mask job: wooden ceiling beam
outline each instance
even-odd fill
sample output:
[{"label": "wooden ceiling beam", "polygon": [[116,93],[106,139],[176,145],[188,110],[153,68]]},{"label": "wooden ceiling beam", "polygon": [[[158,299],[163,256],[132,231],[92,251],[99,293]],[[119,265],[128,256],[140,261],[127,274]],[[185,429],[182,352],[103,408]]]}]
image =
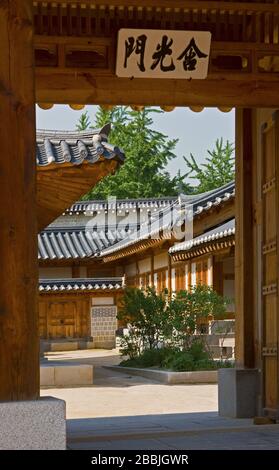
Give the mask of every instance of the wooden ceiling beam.
[{"label": "wooden ceiling beam", "polygon": [[[250,11],[253,12],[279,12],[279,5],[275,3],[249,2],[220,1],[210,0],[205,1],[199,0],[190,0],[186,2],[183,0],[157,0],[156,2],[155,11],[160,12],[160,10],[216,10],[228,12]],[[83,0],[79,1],[75,0],[59,0],[53,1],[37,0],[33,2],[35,8],[38,4],[51,5],[56,5],[61,4],[66,6],[69,5],[76,6],[80,4],[85,6],[90,5],[93,9],[98,7],[124,9],[134,8],[141,10],[144,8],[154,8],[154,0],[141,0],[140,2],[137,0]]]},{"label": "wooden ceiling beam", "polygon": [[76,166],[72,165],[70,166],[57,168],[57,163],[55,172],[52,168],[48,171],[47,167],[40,167],[37,172],[37,202],[38,228],[40,232],[77,200],[92,188],[101,179],[107,175],[115,172],[119,164],[115,159],[109,160],[101,160],[91,165],[86,163]]},{"label": "wooden ceiling beam", "polygon": [[210,80],[187,80],[133,79],[110,77],[97,77],[94,72],[81,73],[77,71],[73,73],[55,74],[51,72],[36,70],[36,102],[47,102],[61,104],[81,103],[88,104],[104,104],[125,105],[136,104],[146,106],[150,105],[159,106],[193,106],[197,105],[211,107],[225,106],[232,107],[270,107],[275,108],[279,106],[279,76],[277,81],[255,80],[224,80],[220,79]]}]

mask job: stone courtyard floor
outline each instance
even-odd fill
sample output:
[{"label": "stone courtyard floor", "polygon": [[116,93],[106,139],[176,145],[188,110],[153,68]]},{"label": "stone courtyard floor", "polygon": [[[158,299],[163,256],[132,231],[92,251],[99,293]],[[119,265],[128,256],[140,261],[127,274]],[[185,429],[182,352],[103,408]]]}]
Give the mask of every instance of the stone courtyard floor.
[{"label": "stone courtyard floor", "polygon": [[48,353],[50,359],[94,364],[94,385],[81,387],[48,389],[41,390],[41,396],[54,396],[65,400],[67,409],[67,437],[69,449],[114,450],[155,450],[229,449],[279,449],[279,425],[253,425],[252,420],[245,419],[237,420],[218,417],[217,409],[217,385],[164,385],[148,379],[105,369],[105,365],[119,364],[118,351],[89,350],[85,351],[70,351],[62,353]]}]

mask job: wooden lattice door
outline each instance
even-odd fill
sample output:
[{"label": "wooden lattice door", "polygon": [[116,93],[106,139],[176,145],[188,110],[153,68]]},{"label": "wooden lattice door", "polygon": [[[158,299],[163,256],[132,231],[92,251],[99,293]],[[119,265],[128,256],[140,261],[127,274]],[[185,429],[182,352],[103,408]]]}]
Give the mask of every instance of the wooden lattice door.
[{"label": "wooden lattice door", "polygon": [[278,284],[279,264],[279,144],[279,113],[275,112],[271,120],[266,123],[262,128],[262,156],[261,160],[262,186],[262,296],[262,336],[261,340],[262,352],[262,368],[263,406],[265,411],[271,415],[278,415],[279,409],[279,401],[278,348],[279,326],[278,316],[279,310]]},{"label": "wooden lattice door", "polygon": [[76,336],[76,319],[77,315],[76,302],[59,301],[57,302],[50,302],[48,310],[48,338],[71,338]]}]

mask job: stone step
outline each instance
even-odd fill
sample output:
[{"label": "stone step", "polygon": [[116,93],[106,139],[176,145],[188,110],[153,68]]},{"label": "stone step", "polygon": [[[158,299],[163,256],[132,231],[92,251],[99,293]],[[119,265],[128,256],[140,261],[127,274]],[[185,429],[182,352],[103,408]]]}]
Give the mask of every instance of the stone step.
[{"label": "stone step", "polygon": [[73,364],[60,361],[47,361],[40,364],[40,387],[65,387],[85,385],[93,385],[93,365],[87,364],[81,364],[77,363]]}]

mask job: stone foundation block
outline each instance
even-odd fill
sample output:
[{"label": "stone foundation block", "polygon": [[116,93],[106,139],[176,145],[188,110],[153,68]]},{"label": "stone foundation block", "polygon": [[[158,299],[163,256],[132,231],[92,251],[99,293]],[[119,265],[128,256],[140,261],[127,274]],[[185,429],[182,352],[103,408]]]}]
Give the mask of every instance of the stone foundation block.
[{"label": "stone foundation block", "polygon": [[43,387],[56,387],[54,386],[62,387],[82,385],[93,385],[93,365],[87,364],[72,364],[60,362],[49,361],[49,363],[42,363],[40,367],[40,385]]},{"label": "stone foundation block", "polygon": [[257,401],[259,382],[259,373],[257,369],[219,369],[218,374],[218,408],[220,416],[234,418],[249,418],[254,417],[257,413]]},{"label": "stone foundation block", "polygon": [[66,405],[64,401],[51,397],[45,397],[38,400],[26,401],[0,402],[0,450],[66,450]]}]

